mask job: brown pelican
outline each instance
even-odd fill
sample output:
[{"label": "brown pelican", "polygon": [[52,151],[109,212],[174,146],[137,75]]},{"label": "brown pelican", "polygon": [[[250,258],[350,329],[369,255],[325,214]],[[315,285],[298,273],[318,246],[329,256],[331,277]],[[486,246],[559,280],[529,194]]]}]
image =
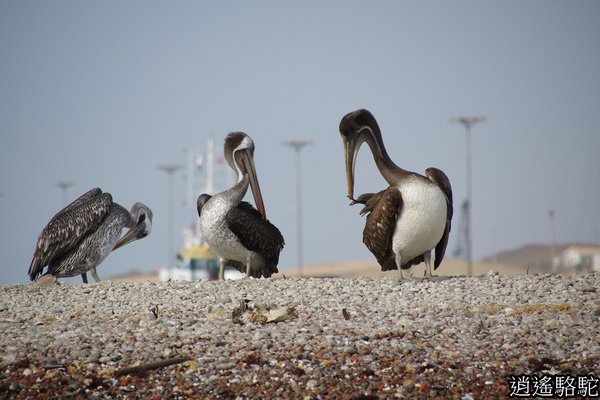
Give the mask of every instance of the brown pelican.
[{"label": "brown pelican", "polygon": [[[367,247],[375,256],[383,271],[398,269],[402,279],[401,269],[406,269],[425,261],[427,276],[431,277],[431,250],[435,248],[434,270],[438,268],[444,256],[450,230],[453,210],[451,185],[446,175],[440,169],[428,168],[425,176],[402,169],[393,162],[386,151],[378,124],[372,114],[368,110],[361,109],[345,115],[341,120],[339,129],[344,143],[348,191],[348,197],[355,203],[366,204],[359,214],[368,214],[363,234],[363,241]],[[369,145],[378,169],[390,186],[386,189],[374,194],[369,192],[354,199],[354,172],[356,160],[361,144],[365,142]]]},{"label": "brown pelican", "polygon": [[[152,212],[147,206],[138,202],[133,205],[130,212],[113,201],[110,193],[103,193],[100,188],[95,188],[82,195],[54,216],[42,231],[38,238],[32,261],[28,272],[31,280],[35,280],[42,272],[45,266],[49,267],[44,275],[52,275],[56,277],[70,277],[78,275],[82,276],[84,283],[88,283],[86,272],[90,271],[96,282],[101,281],[95,269],[109,254],[113,250],[131,242],[145,237],[151,232],[152,222]],[[121,237],[122,229],[126,227],[130,228],[127,233]]]},{"label": "brown pelican", "polygon": [[[210,248],[221,258],[220,279],[224,277],[225,266],[232,266],[249,276],[257,278],[270,276],[278,271],[277,267],[280,252],[284,246],[284,240],[279,230],[267,220],[263,201],[255,170],[253,158],[254,150],[254,141],[244,132],[233,132],[226,137],[224,145],[225,159],[237,175],[237,182],[229,189],[212,196],[205,194],[199,196],[197,204],[201,231]],[[241,201],[249,187],[251,188],[258,211],[248,203]]]}]

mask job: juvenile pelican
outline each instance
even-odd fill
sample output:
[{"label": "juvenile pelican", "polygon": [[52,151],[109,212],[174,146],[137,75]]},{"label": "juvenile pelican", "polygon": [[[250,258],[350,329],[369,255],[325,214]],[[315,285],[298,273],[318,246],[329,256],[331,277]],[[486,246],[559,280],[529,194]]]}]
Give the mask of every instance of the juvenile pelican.
[{"label": "juvenile pelican", "polygon": [[[350,113],[342,118],[339,129],[344,143],[348,191],[348,197],[355,203],[366,204],[359,214],[368,214],[363,234],[363,242],[376,258],[383,271],[398,269],[402,280],[402,270],[425,261],[427,276],[431,277],[431,250],[435,248],[434,270],[438,268],[444,256],[450,230],[453,211],[451,186],[447,177],[440,169],[428,168],[425,176],[402,169],[393,162],[386,151],[378,124],[372,114],[366,110],[362,109]],[[374,194],[369,192],[354,200],[354,168],[360,145],[365,142],[368,144],[380,173],[390,186],[386,189]]]},{"label": "juvenile pelican", "polygon": [[[39,235],[28,273],[32,281],[42,274],[43,268],[49,267],[44,275],[52,275],[56,277],[70,277],[78,275],[82,276],[84,283],[88,283],[86,272],[90,271],[96,282],[101,281],[95,269],[109,255],[111,251],[131,242],[145,237],[151,232],[152,222],[152,212],[147,206],[138,202],[133,205],[130,212],[112,201],[112,196],[108,193],[103,193],[98,187],[89,191],[74,201],[54,216]],[[128,233],[121,237],[122,228],[129,227]]]},{"label": "juvenile pelican", "polygon": [[[225,266],[232,266],[252,277],[269,277],[278,271],[277,267],[280,252],[284,246],[284,240],[279,230],[266,219],[266,213],[253,161],[254,149],[254,141],[244,132],[233,132],[226,137],[224,145],[224,156],[230,167],[237,172],[237,182],[229,189],[212,196],[205,194],[199,196],[197,204],[201,231],[210,248],[221,258],[220,279],[224,277]],[[250,185],[258,210],[242,200],[248,189]]]}]

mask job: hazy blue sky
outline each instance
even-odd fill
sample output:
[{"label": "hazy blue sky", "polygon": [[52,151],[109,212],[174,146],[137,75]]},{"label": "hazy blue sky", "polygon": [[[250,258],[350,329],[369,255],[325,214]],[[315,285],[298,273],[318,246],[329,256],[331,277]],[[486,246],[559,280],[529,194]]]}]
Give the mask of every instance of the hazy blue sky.
[{"label": "hazy blue sky", "polygon": [[[183,147],[200,148],[212,133],[220,150],[224,136],[235,129],[250,133],[256,144],[255,160],[270,220],[280,228],[287,241],[280,263],[280,270],[296,265],[293,152],[280,141],[292,138],[311,138],[316,144],[303,150],[305,263],[329,262],[373,258],[361,242],[364,219],[347,203],[342,142],[337,127],[343,115],[360,107],[371,110],[379,122],[388,151],[398,165],[421,174],[429,165],[444,169],[453,184],[456,211],[449,249],[454,250],[460,220],[460,205],[465,196],[465,135],[461,126],[448,123],[449,117],[460,114],[488,116],[489,120],[473,129],[474,256],[478,258],[527,243],[551,241],[548,209],[556,210],[557,241],[598,242],[600,225],[600,1],[315,1],[289,2],[272,1],[188,1],[164,2],[0,1],[0,193],[0,283],[24,283],[38,233],[63,204],[61,191],[54,184],[60,180],[75,181],[70,200],[96,185],[113,194],[114,200],[126,207],[139,200],[154,209],[154,229],[151,236],[115,252],[99,267],[99,276],[107,277],[132,269],[151,271],[167,259],[167,177],[155,167],[165,163],[184,163]],[[383,189],[387,185],[376,170],[367,146],[362,149],[357,163],[356,194]],[[192,222],[191,215],[180,206],[186,195],[181,173],[176,180],[176,248],[181,244],[180,228]]]}]

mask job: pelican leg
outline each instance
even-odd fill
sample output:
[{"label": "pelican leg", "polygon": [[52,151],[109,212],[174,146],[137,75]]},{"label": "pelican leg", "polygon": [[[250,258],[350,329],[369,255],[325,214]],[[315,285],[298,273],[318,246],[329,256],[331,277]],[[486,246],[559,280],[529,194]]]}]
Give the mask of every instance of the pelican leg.
[{"label": "pelican leg", "polygon": [[95,267],[93,267],[90,271],[93,278],[94,278],[95,282],[99,282],[101,281],[98,275]]},{"label": "pelican leg", "polygon": [[83,282],[83,283],[87,284],[88,282],[87,273],[82,273],[81,275]]},{"label": "pelican leg", "polygon": [[396,263],[399,273],[399,281],[402,282],[404,278],[403,277],[401,266],[401,258],[400,254],[397,254],[396,257]]},{"label": "pelican leg", "polygon": [[246,257],[246,278],[250,278],[250,270],[251,262],[250,258],[251,258],[250,254],[249,253]]},{"label": "pelican leg", "polygon": [[424,279],[431,279],[433,275],[432,276],[431,265],[431,252],[429,251],[424,254],[424,261],[426,265],[426,268],[425,275]]},{"label": "pelican leg", "polygon": [[225,264],[225,259],[221,258],[220,263],[219,277],[217,278],[220,280],[224,280]]}]

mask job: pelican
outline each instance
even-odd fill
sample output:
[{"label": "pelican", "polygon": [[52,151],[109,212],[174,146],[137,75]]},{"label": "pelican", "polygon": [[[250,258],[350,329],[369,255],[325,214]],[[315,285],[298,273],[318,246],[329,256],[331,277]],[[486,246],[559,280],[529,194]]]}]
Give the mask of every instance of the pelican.
[{"label": "pelican", "polygon": [[[45,275],[51,275],[57,278],[81,275],[84,283],[88,283],[86,272],[90,271],[96,282],[100,281],[96,268],[112,251],[131,242],[145,237],[151,232],[153,212],[144,204],[137,202],[133,205],[130,212],[118,204],[113,202],[111,194],[96,188],[84,194],[55,215],[39,235],[28,273],[32,281],[42,274],[44,267],[48,267]],[[122,230],[126,227],[130,229],[121,237]]]},{"label": "pelican", "polygon": [[[343,116],[339,129],[344,143],[348,192],[348,196],[352,201],[351,205],[358,203],[364,204],[361,215],[368,214],[363,234],[363,242],[376,258],[383,271],[398,269],[402,280],[402,269],[407,269],[424,261],[426,265],[426,275],[431,278],[431,250],[435,248],[434,270],[438,268],[444,256],[448,240],[453,212],[452,191],[449,180],[443,171],[436,168],[428,168],[424,176],[401,168],[393,162],[386,151],[378,124],[372,114],[363,108]],[[363,194],[354,200],[354,177],[355,163],[360,147],[364,141],[368,144],[378,169],[390,186],[380,192]]]},{"label": "pelican", "polygon": [[[200,229],[208,245],[221,258],[219,278],[223,279],[225,266],[232,266],[241,271],[246,273],[247,277],[269,277],[278,271],[277,267],[280,252],[284,246],[284,240],[279,230],[267,220],[266,213],[253,161],[254,149],[254,141],[244,132],[233,132],[226,137],[224,145],[224,155],[227,162],[237,175],[237,182],[229,189],[212,196],[205,194],[199,196],[197,205],[200,222]],[[257,209],[242,200],[249,187],[251,188]]]}]

